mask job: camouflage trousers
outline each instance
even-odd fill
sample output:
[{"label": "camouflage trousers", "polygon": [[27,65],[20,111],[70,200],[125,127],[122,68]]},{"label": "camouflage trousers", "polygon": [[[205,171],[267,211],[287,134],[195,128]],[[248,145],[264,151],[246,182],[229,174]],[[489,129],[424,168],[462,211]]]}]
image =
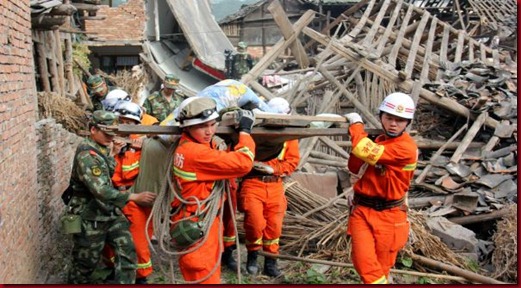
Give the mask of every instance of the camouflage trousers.
[{"label": "camouflage trousers", "polygon": [[117,219],[109,221],[100,221],[82,220],[82,232],[73,235],[72,266],[68,275],[68,284],[95,284],[91,276],[98,265],[100,261],[103,247],[107,244],[113,247],[115,254],[115,283],[122,284],[134,284],[136,276],[137,263],[135,248],[129,228],[129,222],[123,215]]}]

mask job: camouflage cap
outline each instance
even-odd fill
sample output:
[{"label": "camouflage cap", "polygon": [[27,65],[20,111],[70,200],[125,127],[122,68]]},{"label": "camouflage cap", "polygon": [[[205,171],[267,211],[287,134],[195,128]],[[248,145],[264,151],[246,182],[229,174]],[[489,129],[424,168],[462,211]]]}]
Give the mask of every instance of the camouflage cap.
[{"label": "camouflage cap", "polygon": [[248,47],[246,46],[248,46],[246,42],[241,41],[241,42],[238,43],[238,47],[244,49]]},{"label": "camouflage cap", "polygon": [[99,75],[93,75],[89,77],[87,81],[87,84],[89,88],[92,92],[100,92],[104,89],[103,84],[105,84],[105,82],[103,78]]},{"label": "camouflage cap", "polygon": [[91,124],[94,125],[104,132],[109,135],[115,135],[115,132],[106,130],[101,127],[97,126],[100,125],[104,125],[108,126],[117,124],[118,117],[112,112],[101,110],[97,110],[92,113],[92,117],[90,121]]},{"label": "camouflage cap", "polygon": [[172,74],[167,74],[165,77],[164,81],[163,83],[165,88],[173,89],[177,89],[178,85],[179,85],[180,79],[176,76]]}]

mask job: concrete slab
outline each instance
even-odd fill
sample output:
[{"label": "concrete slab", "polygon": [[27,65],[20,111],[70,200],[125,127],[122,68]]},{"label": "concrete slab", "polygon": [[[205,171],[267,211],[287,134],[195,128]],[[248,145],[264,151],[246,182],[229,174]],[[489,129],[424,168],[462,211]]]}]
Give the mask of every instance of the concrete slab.
[{"label": "concrete slab", "polygon": [[452,222],[443,217],[429,217],[426,222],[428,227],[431,229],[433,235],[438,236],[448,247],[457,252],[462,253],[478,254],[478,240],[474,232],[458,224]]}]

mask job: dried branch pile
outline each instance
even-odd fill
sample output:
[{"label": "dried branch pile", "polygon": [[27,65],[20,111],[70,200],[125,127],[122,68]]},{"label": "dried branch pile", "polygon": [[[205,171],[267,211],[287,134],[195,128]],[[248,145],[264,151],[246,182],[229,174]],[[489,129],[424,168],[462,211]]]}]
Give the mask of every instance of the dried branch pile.
[{"label": "dried branch pile", "polygon": [[517,242],[518,236],[517,232],[518,226],[518,217],[517,204],[513,204],[508,207],[510,213],[497,223],[497,230],[493,237],[493,241],[495,246],[494,252],[492,254],[492,263],[496,269],[492,276],[492,277],[511,283],[518,283],[518,247]]},{"label": "dried branch pile", "polygon": [[74,133],[81,134],[81,130],[87,130],[88,124],[88,120],[83,109],[79,108],[77,104],[65,97],[63,97],[56,93],[50,92],[38,92],[38,103],[39,119],[53,118],[67,130]]}]

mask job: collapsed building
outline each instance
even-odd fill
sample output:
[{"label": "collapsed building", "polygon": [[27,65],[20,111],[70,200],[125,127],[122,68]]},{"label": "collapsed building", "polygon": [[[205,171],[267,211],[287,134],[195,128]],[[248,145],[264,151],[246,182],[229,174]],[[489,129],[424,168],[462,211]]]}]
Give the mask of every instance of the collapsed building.
[{"label": "collapsed building", "polygon": [[[240,80],[266,98],[285,97],[300,114],[317,115],[324,113],[343,114],[349,111],[358,111],[371,129],[379,130],[376,110],[383,97],[393,90],[411,94],[417,103],[418,111],[409,132],[416,138],[421,152],[416,176],[409,195],[411,207],[433,220],[428,225],[430,233],[453,244],[452,250],[488,264],[494,248],[489,239],[477,239],[478,226],[493,228],[494,223],[506,215],[506,207],[517,201],[517,41],[511,41],[517,36],[516,3],[512,1],[448,1],[450,5],[432,7],[436,1],[375,1],[363,0],[352,4],[336,17],[311,10],[303,10],[290,21],[278,1],[261,1],[266,13],[277,26],[282,36],[261,55],[256,65]],[[39,106],[30,111],[37,112],[35,136],[29,137],[36,159],[27,160],[35,174],[23,190],[38,190],[38,195],[19,194],[38,204],[38,211],[28,211],[18,218],[31,222],[29,229],[16,230],[18,223],[14,214],[6,206],[22,207],[17,199],[0,203],[0,222],[4,267],[9,259],[19,259],[15,266],[23,266],[32,259],[51,264],[44,268],[34,263],[25,271],[0,269],[1,282],[18,283],[59,283],[60,272],[48,278],[50,270],[60,271],[62,263],[57,255],[66,255],[67,247],[54,245],[61,238],[57,222],[62,206],[58,195],[65,189],[73,153],[81,134],[82,105],[89,101],[82,84],[82,73],[74,53],[78,35],[96,36],[68,25],[68,16],[87,24],[79,29],[87,29],[90,21],[105,20],[100,11],[110,9],[98,1],[30,1],[32,15],[22,14],[32,25],[30,47],[25,47],[34,57],[34,90],[25,94],[38,94]],[[196,10],[192,3],[176,6],[176,0],[164,1],[147,1],[146,5],[135,5],[149,15],[142,35],[129,42],[110,42],[111,47],[119,47],[123,54],[115,58],[99,58],[100,66],[107,59],[126,69],[141,62],[152,79],[149,89],[167,73],[179,73],[189,95],[220,79],[224,64],[223,48],[233,49],[231,42],[220,31],[217,40],[194,37],[202,34],[201,26],[217,28],[215,21],[208,17],[205,25],[193,25],[195,19],[210,15],[206,3]],[[345,167],[351,146],[347,135],[302,136],[300,172],[288,181],[288,197],[309,192],[301,187],[313,189],[318,203],[304,203],[293,200],[283,235],[287,250],[301,256],[320,250],[337,252],[347,246],[329,247],[318,232],[345,238],[339,229],[323,224],[338,220],[345,220],[342,197],[351,184]],[[475,229],[461,236],[446,232],[448,225],[463,225]],[[115,48],[103,48],[103,40],[90,38],[90,46],[101,56]],[[292,217],[308,216],[309,226],[293,225]],[[484,271],[500,281],[511,282],[516,275],[495,275],[490,271]],[[4,151],[2,171],[7,171],[14,161]],[[13,145],[8,132],[15,128],[8,124],[2,131],[6,144]],[[328,186],[312,187],[318,179],[328,179]],[[332,215],[316,216],[327,209],[339,212]],[[319,26],[310,25],[318,16],[324,19]],[[120,11],[140,1],[131,1],[119,7]],[[9,184],[3,184],[3,193],[20,192],[8,189]],[[304,244],[295,241],[303,236],[310,237]],[[10,43],[18,43],[15,35],[8,38]],[[464,279],[459,281],[478,282],[484,279]],[[75,126],[74,134],[63,130]],[[327,226],[330,230],[319,230],[317,226]],[[300,211],[297,207],[308,207],[307,211]]]}]

